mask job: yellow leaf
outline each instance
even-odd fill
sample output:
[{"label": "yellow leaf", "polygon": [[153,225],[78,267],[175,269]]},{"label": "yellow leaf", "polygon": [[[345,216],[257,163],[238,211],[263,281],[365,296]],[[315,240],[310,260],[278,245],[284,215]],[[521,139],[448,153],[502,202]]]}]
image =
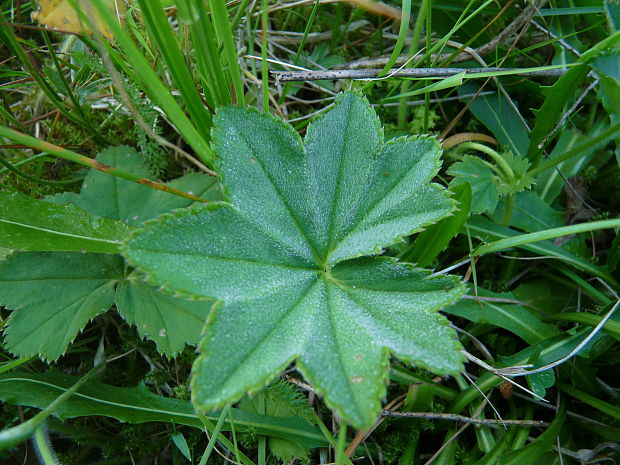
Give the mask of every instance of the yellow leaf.
[{"label": "yellow leaf", "polygon": [[[80,34],[92,34],[93,30],[87,23],[87,21],[82,19],[84,15],[88,18],[94,27],[107,38],[112,38],[112,34],[105,22],[98,13],[90,0],[76,0],[72,2],[68,0],[38,0],[39,10],[32,14],[32,19],[37,21],[46,28],[65,32]],[[123,0],[101,0],[115,16],[121,22],[123,22],[126,9]],[[81,13],[75,10],[72,4],[76,5],[81,11]]]}]

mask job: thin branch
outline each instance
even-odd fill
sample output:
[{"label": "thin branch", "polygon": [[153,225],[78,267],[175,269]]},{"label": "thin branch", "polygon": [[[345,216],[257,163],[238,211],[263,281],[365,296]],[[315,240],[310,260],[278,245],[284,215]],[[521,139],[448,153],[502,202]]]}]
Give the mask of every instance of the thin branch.
[{"label": "thin branch", "polygon": [[[562,68],[538,70],[524,71],[519,68],[502,68],[490,67],[488,68],[407,68],[391,71],[388,77],[421,78],[440,78],[452,76],[462,73],[469,75],[474,75],[484,73],[504,73],[512,75],[544,77],[561,77],[567,70]],[[377,77],[382,69],[344,69],[342,70],[308,71],[270,71],[277,81],[285,82],[294,81],[329,80],[348,79],[372,79]]]},{"label": "thin branch", "polygon": [[548,423],[542,421],[532,420],[501,420],[474,418],[456,414],[425,412],[395,412],[383,410],[381,416],[407,418],[416,418],[434,420],[443,420],[457,422],[499,427],[503,425],[510,426],[548,427]]},{"label": "thin branch", "polygon": [[[451,437],[444,442],[441,446],[423,465],[430,465],[448,445],[452,442],[469,427],[472,423],[464,423]],[[482,412],[487,403],[487,399],[484,399],[471,415],[476,418],[480,412]]]}]

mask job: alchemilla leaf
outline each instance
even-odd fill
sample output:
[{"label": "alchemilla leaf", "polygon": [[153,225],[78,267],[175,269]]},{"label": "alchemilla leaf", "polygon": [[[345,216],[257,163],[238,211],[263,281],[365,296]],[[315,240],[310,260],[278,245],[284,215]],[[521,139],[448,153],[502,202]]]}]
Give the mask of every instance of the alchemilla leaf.
[{"label": "alchemilla leaf", "polygon": [[[165,294],[145,283],[140,273],[127,269],[121,256],[101,253],[31,252],[14,252],[0,263],[0,304],[12,311],[5,333],[5,347],[17,356],[39,355],[46,360],[55,360],[64,354],[69,344],[89,321],[115,304],[121,316],[130,324],[134,324],[140,336],[153,340],[162,354],[173,356],[182,350],[185,344],[198,344],[202,329],[213,302],[208,300],[190,301]],[[13,232],[23,242],[34,236],[29,245],[32,250],[80,250],[117,252],[119,241],[129,231],[127,225],[138,225],[165,212],[191,205],[191,200],[175,196],[93,170],[86,177],[80,193],[65,193],[51,197],[44,201],[31,199],[23,195],[6,194],[5,199],[15,199],[14,212],[10,215],[13,223],[19,220],[21,229]],[[135,150],[126,146],[107,148],[96,156],[98,161],[144,177],[152,176]],[[194,173],[174,180],[168,185],[209,199],[219,198],[219,185],[211,175]],[[113,239],[114,247],[91,246],[103,237]],[[24,225],[35,231],[28,234]]]},{"label": "alchemilla leaf", "polygon": [[215,119],[214,141],[227,202],[196,206],[168,214],[147,223],[130,237],[123,250],[126,257],[148,275],[151,281],[173,292],[219,299],[209,317],[192,376],[192,395],[196,407],[206,411],[237,400],[246,392],[256,393],[292,361],[331,407],[358,428],[369,428],[378,414],[388,375],[389,353],[439,374],[458,373],[462,367],[461,347],[448,323],[436,310],[457,300],[465,290],[456,277],[437,276],[387,257],[376,257],[384,248],[452,213],[454,203],[440,186],[429,182],[439,169],[440,146],[434,138],[424,136],[397,139],[384,144],[379,121],[365,99],[353,93],[340,94],[334,108],[310,126],[304,142],[288,124],[253,110],[230,107],[221,109]]},{"label": "alchemilla leaf", "polygon": [[487,212],[492,214],[495,210],[498,202],[500,193],[498,184],[499,180],[490,167],[480,157],[469,155],[463,157],[462,161],[454,163],[448,170],[448,174],[454,176],[453,185],[457,185],[461,183],[466,182],[470,184],[472,189],[472,199],[471,212],[475,214]]},{"label": "alchemilla leaf", "polygon": [[55,360],[64,353],[68,345],[89,321],[99,314],[109,309],[114,301],[115,284],[123,275],[122,259],[119,255],[70,252],[17,252],[0,262],[0,303],[13,311],[5,331],[5,347],[16,355],[23,356],[39,355],[48,360]]}]

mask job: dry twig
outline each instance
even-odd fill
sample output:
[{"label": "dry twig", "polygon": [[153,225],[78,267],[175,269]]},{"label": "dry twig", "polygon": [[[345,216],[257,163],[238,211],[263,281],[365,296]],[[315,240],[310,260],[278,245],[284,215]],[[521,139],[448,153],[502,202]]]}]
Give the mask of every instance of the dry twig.
[{"label": "dry twig", "polygon": [[[566,69],[552,69],[524,71],[518,68],[503,68],[489,67],[487,68],[406,68],[390,71],[387,77],[415,78],[442,78],[456,75],[462,73],[469,75],[474,75],[484,73],[503,73],[513,75],[555,77],[561,77],[566,71]],[[329,80],[346,79],[372,79],[377,78],[382,69],[342,69],[340,70],[300,71],[271,71],[271,74],[275,76],[277,81],[282,81],[284,82],[293,81]]]}]

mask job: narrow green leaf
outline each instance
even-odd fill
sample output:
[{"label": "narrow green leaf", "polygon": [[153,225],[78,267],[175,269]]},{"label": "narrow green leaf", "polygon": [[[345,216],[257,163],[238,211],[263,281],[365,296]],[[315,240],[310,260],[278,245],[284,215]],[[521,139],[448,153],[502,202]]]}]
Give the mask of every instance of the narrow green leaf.
[{"label": "narrow green leaf", "polygon": [[463,183],[454,186],[450,186],[450,190],[455,194],[453,198],[458,204],[458,208],[451,217],[446,218],[438,223],[428,227],[416,237],[413,248],[410,254],[406,254],[402,257],[404,260],[413,262],[422,267],[429,266],[437,256],[441,252],[447,248],[451,240],[460,232],[463,225],[467,220],[471,211],[472,195],[472,190],[469,183]]},{"label": "narrow green leaf", "polygon": [[197,58],[203,86],[210,90],[209,94],[213,97],[213,101],[209,102],[213,108],[232,102],[229,84],[230,79],[226,77],[225,65],[220,57],[214,28],[211,17],[206,9],[191,0],[182,0],[177,3],[180,19],[190,25],[191,31],[191,37]]},{"label": "narrow green leaf", "polygon": [[[567,178],[577,175],[591,160],[593,156],[593,150],[582,153],[580,157],[575,157],[558,165],[557,169],[551,169],[541,172],[537,177],[537,181],[534,189],[545,203],[550,204],[560,195],[564,187],[565,183],[562,175]],[[551,160],[581,144],[587,136],[581,134],[575,130],[567,130],[563,131],[556,144],[553,150],[548,157]],[[599,128],[595,125],[588,133],[597,132]]]},{"label": "narrow green leaf", "polygon": [[551,451],[552,446],[565,424],[566,412],[566,407],[565,402],[560,402],[560,405],[558,405],[555,417],[549,427],[532,442],[520,449],[503,454],[499,459],[498,463],[504,465],[533,465],[538,464],[541,456]]},{"label": "narrow green leaf", "polygon": [[184,435],[181,433],[175,433],[171,438],[173,442],[177,448],[190,463],[192,462],[191,454],[190,450]]},{"label": "narrow green leaf", "polygon": [[541,145],[543,141],[552,130],[556,124],[566,103],[570,101],[575,91],[587,76],[590,70],[589,66],[585,66],[598,54],[604,50],[616,44],[620,38],[620,31],[616,31],[606,38],[581,55],[578,61],[579,65],[571,67],[554,85],[550,87],[544,102],[540,109],[536,113],[537,116],[535,125],[530,134],[530,144],[527,150],[527,157],[534,161],[538,160],[543,149]]},{"label": "narrow green leaf", "polygon": [[0,125],[0,136],[5,137],[16,142],[41,151],[88,167],[115,176],[140,184],[147,185],[152,188],[189,199],[193,201],[203,201],[200,198],[172,188],[151,180],[139,177],[127,172],[108,166],[98,163],[92,159],[56,145],[49,143]]},{"label": "narrow green leaf", "polygon": [[492,448],[479,460],[474,463],[474,465],[496,465],[498,462],[498,457],[509,448],[509,443],[513,441],[516,431],[514,428],[504,432]]},{"label": "narrow green leaf", "polygon": [[66,389],[46,405],[38,406],[43,409],[33,417],[17,426],[5,429],[0,432],[0,451],[13,447],[21,442],[26,440],[41,430],[47,417],[55,413],[82,385],[92,379],[94,375],[98,373],[102,367],[101,365],[91,370],[89,373],[76,380],[74,384]]},{"label": "narrow green leaf", "polygon": [[198,158],[209,164],[213,162],[213,154],[207,141],[196,128],[197,122],[192,123],[175,99],[171,92],[152,68],[150,63],[111,13],[101,2],[93,2],[94,7],[108,26],[114,36],[116,44],[125,55],[124,59],[120,58],[116,49],[109,44],[105,44],[110,55],[118,57],[117,63],[131,64],[132,72],[135,82],[139,83],[153,101],[158,103],[172,123],[185,138],[187,142],[195,151]]},{"label": "narrow green leaf", "polygon": [[245,98],[244,89],[241,72],[238,61],[239,60],[234,37],[231,26],[231,20],[228,13],[226,3],[222,0],[211,0],[210,5],[211,13],[213,18],[213,22],[219,38],[223,44],[224,54],[229,70],[230,77],[235,91],[235,102],[241,105],[245,105]]},{"label": "narrow green leaf", "polygon": [[405,97],[411,97],[416,95],[427,94],[440,90],[461,86],[463,82],[466,72],[463,72],[447,77],[423,87],[409,92],[403,93],[382,99],[382,102],[387,102]]},{"label": "narrow green leaf", "polygon": [[579,233],[620,227],[620,219],[611,219],[609,220],[603,220],[566,226],[538,231],[533,233],[523,234],[513,237],[502,239],[492,243],[483,245],[476,249],[471,256],[476,256],[495,252],[517,246],[520,246],[555,238]]},{"label": "narrow green leaf", "polygon": [[97,315],[109,309],[113,303],[115,281],[121,278],[123,272],[122,259],[117,255],[55,252],[22,252],[13,254],[0,263],[0,303],[13,311],[8,321],[8,327],[4,330],[6,348],[14,354],[24,357],[38,354],[48,360],[55,360],[64,353],[68,345],[85,325]]},{"label": "narrow green leaf", "polygon": [[586,393],[566,383],[558,383],[558,388],[567,394],[597,409],[603,413],[610,416],[616,420],[620,420],[620,407],[617,406],[604,401],[596,397]]},{"label": "narrow green leaf", "polygon": [[150,0],[139,0],[140,9],[150,32],[150,37],[157,45],[167,65],[167,69],[178,89],[189,115],[193,121],[201,121],[195,126],[205,141],[209,142],[212,116],[210,111],[206,108],[194,83],[193,77],[185,61],[185,56],[176,39],[160,2],[154,2]]},{"label": "narrow green leaf", "polygon": [[[569,313],[560,313],[548,316],[546,319],[550,321],[568,321],[582,323],[593,327],[600,323],[602,318],[601,316],[583,312],[577,313],[567,312]],[[619,341],[620,341],[620,322],[612,319],[610,319],[605,323],[601,329],[602,331],[607,333]]]},{"label": "narrow green leaf", "polygon": [[[581,270],[585,271],[601,278],[614,285],[617,285],[615,279],[605,268],[595,265],[584,259],[562,248],[555,245],[551,241],[531,242],[520,243],[516,246],[533,252],[540,255],[561,260]],[[495,241],[523,236],[520,232],[498,225],[491,221],[480,216],[470,218],[467,224],[468,229],[472,234],[486,242]]]},{"label": "narrow green leaf", "polygon": [[120,244],[130,230],[123,223],[95,216],[73,205],[56,205],[43,201],[33,199],[20,193],[0,192],[0,237],[1,245],[8,248],[30,251],[84,251],[106,253],[117,253]]},{"label": "narrow green leaf", "polygon": [[[515,154],[524,155],[529,144],[529,139],[523,122],[516,111],[514,102],[509,102],[506,97],[498,93],[491,95],[486,95],[478,96],[472,103],[469,108],[473,115],[491,131],[502,145],[504,145]],[[459,94],[468,94],[477,93],[478,85],[469,82],[458,88]]]},{"label": "narrow green leaf", "polygon": [[527,173],[531,176],[535,176],[547,170],[551,169],[565,161],[578,156],[581,157],[585,153],[587,153],[598,145],[605,143],[610,139],[620,133],[620,119],[614,118],[611,125],[594,136],[589,136],[584,143],[568,151],[562,153],[552,160],[549,160],[539,164]]},{"label": "narrow green leaf", "polygon": [[[443,310],[449,314],[465,318],[476,323],[487,323],[507,330],[518,336],[530,344],[539,342],[558,333],[557,327],[542,322],[539,316],[532,311],[518,304],[485,300],[474,300],[464,299],[455,304]],[[516,300],[510,293],[497,294],[479,287],[477,287],[478,295],[483,298],[488,297],[495,299]]]},{"label": "narrow green leaf", "polygon": [[[148,422],[163,422],[190,426],[202,429],[203,425],[190,402],[156,395],[150,391],[142,384],[130,388],[113,386],[95,381],[91,381],[81,387],[77,392],[55,411],[54,415],[62,419],[99,415],[114,418],[120,421],[136,424]],[[41,408],[45,407],[74,384],[79,379],[53,370],[47,373],[37,374],[16,372],[0,375],[0,399],[5,402]],[[287,418],[269,417],[231,408],[236,431],[252,431],[258,434],[287,438],[305,444],[309,447],[326,447],[326,442],[321,433],[306,421],[293,417]],[[217,421],[220,412],[214,412],[207,415],[210,420]],[[224,430],[230,430],[230,421],[225,418]]]},{"label": "narrow green leaf", "polygon": [[[401,9],[402,15],[400,19],[398,38],[388,60],[377,77],[383,77],[390,71],[403,50],[409,29],[409,24],[411,13],[411,0],[403,0]],[[299,56],[299,50],[297,56]]]},{"label": "narrow green leaf", "polygon": [[438,172],[440,148],[436,140],[428,137],[402,138],[383,144],[378,120],[366,100],[353,93],[340,94],[336,107],[309,127],[304,145],[288,124],[251,110],[224,107],[215,118],[214,136],[225,193],[234,204],[213,204],[176,211],[150,222],[127,242],[124,253],[154,283],[183,294],[213,297],[220,300],[210,315],[192,377],[193,400],[201,412],[236,401],[246,392],[256,392],[293,360],[330,406],[359,428],[369,427],[379,413],[379,400],[385,391],[389,351],[401,358],[437,373],[458,373],[462,362],[460,347],[445,319],[434,311],[458,299],[464,290],[454,277],[431,277],[428,272],[382,258],[346,260],[378,252],[414,231],[448,216],[455,205],[442,188],[428,182]]}]

